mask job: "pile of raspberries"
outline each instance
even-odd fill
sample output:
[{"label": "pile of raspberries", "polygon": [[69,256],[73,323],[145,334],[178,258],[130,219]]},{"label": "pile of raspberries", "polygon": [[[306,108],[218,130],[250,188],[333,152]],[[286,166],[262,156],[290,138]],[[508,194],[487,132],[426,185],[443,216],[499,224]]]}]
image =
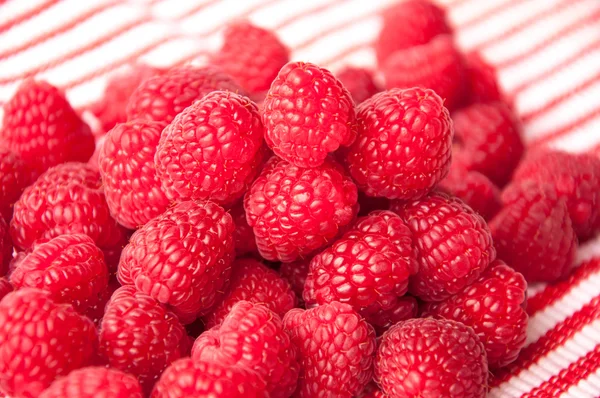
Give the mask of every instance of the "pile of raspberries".
[{"label": "pile of raspberries", "polygon": [[516,359],[525,342],[528,317],[525,309],[527,283],[557,281],[570,275],[578,244],[600,231],[600,158],[542,149],[524,151],[519,120],[496,81],[495,72],[480,55],[459,53],[442,10],[424,1],[413,0],[395,5],[383,15],[383,27],[374,47],[378,64],[377,72],[351,66],[335,73],[308,62],[290,62],[288,50],[273,33],[246,22],[234,22],[225,29],[223,44],[205,66],[181,66],[165,70],[137,64],[110,79],[103,98],[82,112],[75,111],[59,90],[45,81],[26,80],[5,106],[0,136],[0,390],[9,397],[71,398],[288,397],[484,397],[491,377]]}]

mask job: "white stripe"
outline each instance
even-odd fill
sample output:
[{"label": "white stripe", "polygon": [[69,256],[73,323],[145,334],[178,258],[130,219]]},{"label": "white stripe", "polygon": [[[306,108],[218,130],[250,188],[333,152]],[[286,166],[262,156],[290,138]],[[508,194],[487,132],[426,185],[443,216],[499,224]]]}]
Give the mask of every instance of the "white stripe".
[{"label": "white stripe", "polygon": [[[582,125],[565,135],[553,140],[548,143],[548,146],[558,149],[573,153],[580,153],[588,151],[600,143],[600,116],[596,116],[596,117]],[[600,246],[597,246],[593,249],[596,256],[600,255]]]},{"label": "white stripe", "polygon": [[4,24],[10,20],[13,20],[22,15],[35,8],[40,4],[44,2],[44,0],[21,0],[17,1],[6,1],[0,5],[0,24]]}]

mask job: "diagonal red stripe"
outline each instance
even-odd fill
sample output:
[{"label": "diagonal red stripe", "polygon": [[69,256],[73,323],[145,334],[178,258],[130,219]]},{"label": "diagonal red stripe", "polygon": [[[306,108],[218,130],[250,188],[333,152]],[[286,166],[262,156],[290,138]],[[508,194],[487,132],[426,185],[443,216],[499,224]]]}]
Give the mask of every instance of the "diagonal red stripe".
[{"label": "diagonal red stripe", "polygon": [[[500,13],[517,5],[521,2],[513,1],[508,1],[504,2],[497,5],[468,20],[456,25],[456,29],[457,28],[461,30],[469,28],[483,22],[497,14]],[[525,1],[532,1],[530,0],[522,0]]]},{"label": "diagonal red stripe", "polygon": [[597,108],[581,116],[567,124],[557,129],[550,131],[546,132],[544,136],[534,139],[528,143],[529,148],[531,148],[545,144],[551,141],[561,137],[580,127],[584,125],[590,121],[600,117],[600,108]]},{"label": "diagonal red stripe", "polygon": [[39,14],[58,2],[58,0],[47,0],[42,2],[33,8],[19,15],[12,19],[0,24],[0,33],[4,32],[16,25],[21,23]]}]

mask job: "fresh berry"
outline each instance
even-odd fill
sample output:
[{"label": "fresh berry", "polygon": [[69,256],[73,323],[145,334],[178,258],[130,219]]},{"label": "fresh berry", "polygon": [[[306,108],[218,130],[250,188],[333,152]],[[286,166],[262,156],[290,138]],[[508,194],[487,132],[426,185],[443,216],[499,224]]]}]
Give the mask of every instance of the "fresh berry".
[{"label": "fresh berry", "polygon": [[298,363],[296,347],[290,342],[290,337],[285,331],[280,317],[265,306],[245,301],[238,301],[232,308],[221,324],[205,332],[195,341],[192,351],[192,359],[196,361],[211,361],[232,367],[239,366],[254,370],[264,379],[270,398],[287,398],[295,391],[300,369]]},{"label": "fresh berry", "polygon": [[0,390],[13,397],[36,397],[53,382],[56,377],[64,375],[77,368],[88,365],[91,361],[96,348],[96,330],[91,320],[79,314],[68,304],[59,304],[53,301],[49,292],[33,288],[24,288],[6,295],[0,302]]},{"label": "fresh berry", "polygon": [[246,97],[231,92],[217,91],[207,95],[187,108],[175,118],[171,124],[164,129],[155,156],[156,170],[165,192],[171,200],[182,201],[191,199],[210,200],[220,204],[232,204],[244,194],[260,169],[263,161],[263,128],[257,106]]},{"label": "fresh berry", "polygon": [[399,323],[388,330],[382,338],[378,349],[375,367],[376,380],[386,395],[391,398],[426,397],[470,398],[482,398],[486,395],[488,376],[488,368],[485,350],[472,328],[451,320],[436,320],[432,318],[414,319]]},{"label": "fresh berry", "polygon": [[296,297],[288,282],[280,277],[278,273],[253,258],[236,259],[234,263],[229,286],[225,291],[221,300],[216,306],[212,308],[209,315],[204,319],[208,328],[220,324],[237,302],[244,300],[252,303],[261,304],[281,317],[296,305]]},{"label": "fresh berry", "polygon": [[503,95],[498,83],[497,72],[489,63],[485,61],[482,55],[476,52],[472,52],[465,56],[465,63],[467,72],[467,78],[469,86],[469,99],[471,103],[493,102],[503,100]]},{"label": "fresh berry", "polygon": [[230,212],[235,226],[234,237],[236,256],[242,256],[248,254],[258,254],[258,251],[253,230],[248,224],[245,211],[243,205],[243,201],[231,207]]},{"label": "fresh berry", "polygon": [[381,90],[374,81],[372,72],[367,69],[357,67],[347,66],[337,73],[336,76],[350,93],[355,103],[358,104],[364,101]]},{"label": "fresh berry", "polygon": [[461,159],[461,163],[469,170],[477,171],[485,175],[499,187],[503,187],[510,179],[521,158],[524,148],[521,139],[521,126],[519,121],[508,106],[500,102],[492,103],[477,103],[464,108],[456,112],[452,115],[455,131],[455,138],[457,142],[456,157]]},{"label": "fresh berry", "polygon": [[356,137],[354,103],[350,94],[339,80],[330,72],[311,63],[297,62],[290,62],[282,68],[268,91],[262,110],[262,118],[265,129],[265,140],[276,155],[299,167],[317,167],[323,164],[328,154],[341,147],[350,145]]},{"label": "fresh berry", "polygon": [[397,51],[387,58],[381,69],[388,89],[397,88],[421,87],[433,90],[442,98],[445,107],[451,110],[458,108],[464,102],[467,92],[465,81],[466,75],[466,69],[461,55],[454,46],[451,36],[445,35],[435,38],[429,43]]},{"label": "fresh berry", "polygon": [[59,90],[44,81],[25,80],[21,85],[13,97],[3,107],[3,123],[0,129],[0,139],[9,149],[18,154],[36,176],[53,166],[70,161],[87,161],[94,152],[94,140],[89,126],[82,121]]},{"label": "fresh berry", "polygon": [[221,90],[236,92],[241,92],[240,88],[229,75],[212,66],[198,67],[184,66],[173,68],[161,74],[148,79],[141,83],[132,94],[127,105],[127,114],[128,120],[143,119],[152,120],[165,123],[169,123],[186,108],[212,91]]},{"label": "fresh berry", "polygon": [[143,396],[139,382],[131,375],[127,374],[115,369],[109,369],[102,367],[85,367],[71,372],[66,376],[55,381],[41,394],[39,398],[142,398]]},{"label": "fresh berry", "polygon": [[353,397],[363,390],[372,377],[373,373],[372,365],[376,348],[374,331],[371,326],[348,305],[337,302],[332,302],[309,310],[295,309],[288,312],[284,318],[284,325],[298,349],[301,369],[296,396],[300,398],[341,397]]},{"label": "fresh berry", "polygon": [[201,314],[214,305],[219,291],[224,288],[229,279],[234,252],[233,239],[233,223],[230,215],[215,203],[188,201],[169,208],[166,212],[150,221],[133,234],[128,245],[123,249],[118,269],[118,278],[122,285],[133,285],[139,291],[149,295],[165,305],[179,317],[184,324],[191,323]]},{"label": "fresh berry", "polygon": [[346,153],[346,161],[350,173],[360,189],[370,196],[380,196],[392,199],[402,199],[407,200],[422,197],[447,175],[451,163],[453,131],[449,114],[442,101],[433,91],[419,88],[394,89],[377,94],[358,106],[358,138]]},{"label": "fresh berry", "polygon": [[357,395],[357,398],[386,398],[386,396],[379,388],[376,383],[372,382],[371,381],[365,388],[362,392]]},{"label": "fresh berry", "polygon": [[4,221],[3,217],[0,217],[0,277],[6,275],[9,271],[9,264],[11,263],[13,251],[13,247],[8,224]]},{"label": "fresh berry", "polygon": [[398,213],[412,232],[417,252],[419,270],[411,279],[409,290],[412,294],[426,301],[440,301],[458,292],[475,281],[496,257],[496,252],[492,243],[492,237],[489,229],[483,218],[458,198],[451,197],[443,193],[434,192],[424,199],[406,203],[394,202],[391,209]]},{"label": "fresh berry", "polygon": [[8,223],[12,217],[14,204],[19,198],[24,190],[31,182],[32,178],[31,172],[21,157],[11,150],[0,146],[0,215]]},{"label": "fresh berry", "polygon": [[7,277],[0,277],[0,300],[2,300],[2,298],[8,294],[13,291],[13,288],[9,281]]},{"label": "fresh berry", "polygon": [[383,12],[383,25],[375,44],[375,50],[378,62],[380,65],[391,55],[397,51],[426,43],[438,35],[451,33],[451,30],[447,24],[444,11],[430,2],[422,0],[410,0],[397,3]]},{"label": "fresh berry", "polygon": [[328,160],[319,167],[309,169],[301,168],[278,158],[272,157],[246,194],[244,204],[249,226],[253,227],[259,252],[266,260],[290,262],[306,256],[324,246],[338,235],[339,231],[353,220],[358,210],[356,187],[349,177],[345,175],[342,167],[332,160]]},{"label": "fresh berry", "polygon": [[107,203],[112,215],[119,223],[127,228],[135,229],[143,225],[153,218],[163,213],[170,203],[161,187],[154,164],[154,158],[164,124],[156,122],[143,120],[139,120],[116,125],[107,135],[98,158],[98,164],[103,183]]},{"label": "fresh berry", "polygon": [[540,281],[551,282],[567,276],[573,267],[578,243],[568,211],[565,198],[558,196],[555,185],[540,185],[532,181],[510,184],[502,193],[503,209],[490,221],[489,225],[499,257],[524,276],[529,283]]},{"label": "fresh berry", "polygon": [[279,270],[281,277],[287,281],[296,295],[300,302],[303,302],[302,298],[305,282],[309,271],[310,259],[302,259],[293,262],[285,263],[281,263]]}]

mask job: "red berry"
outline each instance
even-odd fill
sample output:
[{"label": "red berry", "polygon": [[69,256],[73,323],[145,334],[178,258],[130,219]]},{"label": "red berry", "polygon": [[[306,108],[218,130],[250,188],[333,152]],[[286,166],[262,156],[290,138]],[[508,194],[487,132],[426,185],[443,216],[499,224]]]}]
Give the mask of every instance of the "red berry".
[{"label": "red berry", "polygon": [[207,95],[187,108],[175,118],[171,124],[164,129],[155,156],[156,170],[165,192],[170,199],[180,201],[192,199],[211,200],[221,204],[232,204],[243,195],[260,169],[263,159],[263,129],[256,105],[246,97],[231,92],[217,91]]},{"label": "red berry", "polygon": [[309,310],[293,309],[284,316],[284,324],[299,352],[301,371],[296,395],[300,398],[341,397],[352,397],[362,391],[373,376],[373,359],[376,348],[374,329],[348,305],[337,302],[332,302]]},{"label": "red berry", "polygon": [[32,181],[32,177],[31,172],[21,157],[11,150],[4,147],[0,147],[0,217],[9,222],[12,217],[14,204],[19,198],[24,190]]},{"label": "red berry", "polygon": [[13,247],[9,229],[9,227],[2,217],[0,217],[0,277],[6,275],[9,271],[9,265],[11,262],[13,251]]},{"label": "red berry", "polygon": [[358,106],[358,137],[346,154],[346,160],[350,173],[360,189],[370,196],[381,196],[391,199],[413,199],[423,196],[445,177],[449,169],[452,155],[451,150],[453,134],[452,124],[447,110],[443,105],[442,100],[433,91],[417,88],[409,89],[394,89],[377,94]]},{"label": "red berry", "polygon": [[2,300],[2,298],[14,290],[12,286],[9,282],[8,277],[0,277],[0,300]]},{"label": "red berry", "polygon": [[372,382],[365,387],[365,388],[362,392],[357,395],[357,398],[386,398],[386,396],[379,388],[376,383]]},{"label": "red berry", "polygon": [[451,320],[436,320],[431,318],[409,320],[396,324],[384,334],[378,349],[375,367],[376,380],[386,395],[392,398],[417,397],[482,398],[486,395],[488,376],[487,358],[484,348],[472,328]]},{"label": "red berry", "polygon": [[255,236],[252,228],[248,224],[245,211],[243,205],[243,201],[240,201],[239,203],[233,206],[230,210],[234,225],[235,225],[234,236],[236,255],[240,256],[248,254],[258,254],[258,249],[256,245]]},{"label": "red berry", "polygon": [[3,111],[4,115],[2,127],[0,129],[0,139],[7,148],[18,154],[36,176],[53,166],[70,161],[87,161],[94,152],[94,139],[89,127],[72,108],[61,92],[51,85],[43,81],[26,80],[22,83],[13,97],[4,106]]},{"label": "red berry", "polygon": [[58,379],[40,395],[40,398],[97,398],[101,397],[106,398],[142,398],[143,396],[140,386],[137,380],[132,376],[115,369],[109,369],[102,367],[85,367],[71,372],[65,377]]},{"label": "red berry", "polygon": [[467,78],[469,86],[469,98],[471,103],[493,102],[502,100],[503,98],[498,82],[496,70],[488,63],[484,59],[482,55],[476,52],[472,52],[465,56],[465,63],[467,72]]},{"label": "red berry", "polygon": [[374,328],[378,336],[382,335],[387,330],[398,322],[418,317],[419,307],[417,299],[414,297],[407,295],[396,299],[394,306],[387,308],[383,308],[376,312],[370,313],[371,324]]},{"label": "red berry", "polygon": [[422,199],[406,203],[396,202],[392,203],[392,210],[398,213],[412,232],[417,251],[418,273],[412,277],[409,290],[413,294],[426,301],[440,301],[458,292],[475,281],[496,257],[496,252],[492,243],[492,237],[489,229],[483,218],[460,200],[441,193],[435,192]]},{"label": "red berry", "polygon": [[367,69],[357,67],[347,66],[336,74],[337,77],[349,92],[356,104],[359,104],[378,92],[381,91],[374,81],[372,72]]},{"label": "red berry", "polygon": [[299,300],[299,302],[303,302],[302,297],[305,283],[309,270],[310,259],[302,259],[293,262],[285,263],[281,263],[279,270],[280,276],[288,282]]},{"label": "red berry", "polygon": [[265,129],[265,140],[276,155],[299,167],[318,167],[324,163],[328,154],[335,151],[340,147],[350,145],[356,137],[354,103],[350,94],[339,80],[330,72],[311,63],[297,62],[290,62],[281,69],[268,92],[262,108],[262,118]]},{"label": "red berry", "polygon": [[306,256],[324,246],[338,235],[339,230],[349,224],[355,217],[358,209],[356,187],[340,166],[331,159],[318,167],[310,169],[301,168],[273,156],[269,161],[246,195],[244,202],[248,224],[253,227],[259,252],[266,260],[290,262]]},{"label": "red berry", "polygon": [[70,371],[89,364],[96,349],[96,330],[91,320],[79,314],[68,304],[59,304],[52,300],[50,293],[34,288],[24,288],[6,295],[0,302],[0,390],[13,397],[36,397],[59,376],[66,375]]}]

